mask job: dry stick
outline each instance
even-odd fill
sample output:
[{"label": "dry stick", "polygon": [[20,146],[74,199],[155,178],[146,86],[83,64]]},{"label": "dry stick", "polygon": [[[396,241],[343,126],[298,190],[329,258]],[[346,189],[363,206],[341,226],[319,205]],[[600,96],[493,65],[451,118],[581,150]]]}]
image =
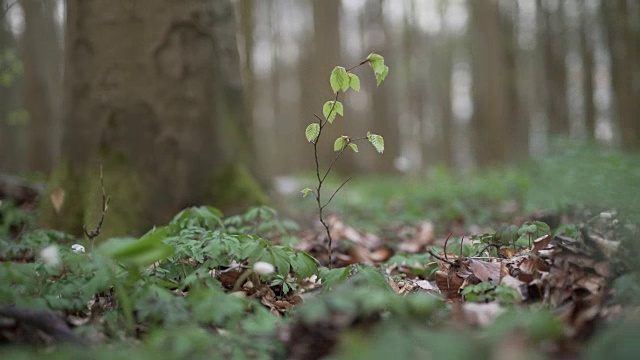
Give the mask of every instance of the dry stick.
[{"label": "dry stick", "polygon": [[103,171],[102,165],[100,165],[100,177],[102,192],[102,205],[101,216],[99,221],[94,231],[89,232],[84,224],[83,227],[83,231],[85,235],[89,240],[92,254],[94,251],[94,238],[100,234],[102,225],[103,225],[105,214],[108,208],[107,199],[104,186]]},{"label": "dry stick", "polygon": [[[435,254],[431,249],[427,249],[427,251],[430,255],[438,260],[442,261],[449,264],[449,265],[453,265],[455,264],[454,262],[449,260],[445,258],[443,258]],[[445,250],[445,254],[446,256],[446,252]]]},{"label": "dry stick", "polygon": [[447,244],[452,234],[450,232],[445,240],[444,249],[444,254],[445,258],[443,258],[435,254],[431,249],[427,248],[427,252],[433,257],[450,265],[454,265],[453,261],[448,260],[447,253]]}]

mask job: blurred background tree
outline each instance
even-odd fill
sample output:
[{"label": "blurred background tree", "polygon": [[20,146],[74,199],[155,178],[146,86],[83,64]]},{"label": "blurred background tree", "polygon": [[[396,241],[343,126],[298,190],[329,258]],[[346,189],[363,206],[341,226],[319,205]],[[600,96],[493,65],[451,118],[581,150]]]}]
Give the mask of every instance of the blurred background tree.
[{"label": "blurred background tree", "polygon": [[[4,0],[6,11],[0,31],[0,171],[16,174],[53,173],[53,184],[68,190],[67,199],[85,204],[71,213],[49,214],[52,223],[65,219],[74,228],[87,219],[85,208],[97,205],[97,161],[104,162],[107,186],[119,203],[142,205],[122,217],[143,219],[137,228],[163,221],[183,205],[207,202],[220,206],[255,201],[255,180],[237,181],[239,174],[259,173],[266,179],[280,179],[312,170],[311,151],[302,132],[331,94],[327,76],[334,65],[351,66],[372,51],[382,54],[392,70],[383,87],[373,90],[373,83],[363,83],[362,92],[347,94],[345,114],[331,129],[333,137],[370,130],[386,137],[385,154],[380,158],[364,147],[357,158],[347,154],[336,169],[339,173],[422,174],[443,166],[453,171],[512,163],[521,159],[544,157],[555,138],[590,142],[602,147],[637,151],[640,146],[640,66],[640,2],[633,0],[282,0],[190,1]],[[213,182],[226,189],[233,183],[245,183],[240,191],[216,191]],[[321,155],[325,161],[333,156],[329,149]]]}]

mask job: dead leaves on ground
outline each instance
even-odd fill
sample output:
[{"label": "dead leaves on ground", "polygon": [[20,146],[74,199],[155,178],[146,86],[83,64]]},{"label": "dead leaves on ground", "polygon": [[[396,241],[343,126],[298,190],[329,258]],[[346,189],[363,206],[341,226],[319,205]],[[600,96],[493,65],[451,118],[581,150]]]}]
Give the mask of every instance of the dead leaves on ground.
[{"label": "dead leaves on ground", "polygon": [[[403,295],[419,291],[438,294],[448,302],[462,305],[457,315],[467,324],[473,326],[483,326],[488,324],[505,309],[498,298],[491,300],[486,304],[469,303],[463,293],[467,287],[485,283],[491,289],[502,287],[512,288],[518,295],[516,301],[525,304],[540,304],[561,310],[561,315],[566,327],[565,332],[568,337],[579,338],[587,336],[591,333],[596,322],[617,312],[615,308],[605,305],[611,291],[610,287],[614,274],[613,268],[620,244],[616,237],[615,230],[617,222],[608,212],[581,223],[579,233],[571,237],[564,235],[544,235],[532,241],[530,248],[516,248],[504,245],[495,246],[498,252],[484,252],[475,256],[466,257],[451,253],[439,252],[431,263],[389,265],[385,262],[397,253],[423,254],[434,245],[442,245],[444,239],[437,239],[432,223],[425,222],[412,226],[403,225],[397,227],[389,238],[356,230],[334,215],[329,219],[336,255],[334,266],[339,267],[357,263],[383,267],[389,275],[390,286],[396,294]],[[437,265],[437,269],[431,276],[415,275],[416,267],[427,268],[432,265]],[[301,245],[303,250],[311,249],[310,243],[317,243],[322,236],[306,237]],[[464,243],[471,244],[471,240],[467,238]]]}]

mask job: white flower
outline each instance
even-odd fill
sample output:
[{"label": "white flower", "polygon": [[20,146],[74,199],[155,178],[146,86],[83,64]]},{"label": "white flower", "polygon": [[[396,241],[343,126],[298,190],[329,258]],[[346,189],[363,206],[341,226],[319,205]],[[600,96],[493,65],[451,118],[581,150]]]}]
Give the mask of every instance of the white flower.
[{"label": "white flower", "polygon": [[75,244],[71,246],[71,248],[74,252],[79,253],[85,253],[85,247],[79,244]]},{"label": "white flower", "polygon": [[259,261],[260,262],[256,262],[253,266],[253,269],[257,274],[262,275],[267,275],[274,272],[275,268],[271,263]]},{"label": "white flower", "polygon": [[60,263],[60,259],[58,249],[59,248],[55,245],[50,245],[41,250],[39,255],[42,261],[47,265],[52,266],[56,266]]}]

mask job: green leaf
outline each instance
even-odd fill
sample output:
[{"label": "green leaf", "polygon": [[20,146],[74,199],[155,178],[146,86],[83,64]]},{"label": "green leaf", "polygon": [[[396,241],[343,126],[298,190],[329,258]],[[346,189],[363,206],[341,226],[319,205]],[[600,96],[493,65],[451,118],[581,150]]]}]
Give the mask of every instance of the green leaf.
[{"label": "green leaf", "polygon": [[340,136],[342,137],[337,138],[334,143],[334,151],[339,151],[343,149],[347,143],[348,139],[348,137],[344,136]]},{"label": "green leaf", "polygon": [[358,151],[359,153],[358,149],[357,144],[353,143],[350,143],[349,146],[353,151],[357,153]]},{"label": "green leaf", "polygon": [[306,253],[302,252],[296,252],[295,256],[291,259],[291,263],[292,267],[296,274],[299,279],[303,279],[311,276],[318,273],[317,260],[311,256]]},{"label": "green leaf", "polygon": [[383,71],[384,63],[384,58],[381,56],[377,54],[373,53],[371,53],[367,58],[369,64],[372,68],[375,74],[376,73],[380,73]]},{"label": "green leaf", "polygon": [[350,79],[348,75],[345,68],[340,66],[336,66],[333,70],[330,77],[330,84],[334,93],[337,93],[340,89],[344,92],[349,89]]},{"label": "green leaf", "polygon": [[382,136],[374,134],[368,133],[367,134],[367,138],[369,142],[373,145],[377,152],[382,153],[383,153],[384,149],[384,140]]},{"label": "green leaf", "polygon": [[389,67],[384,64],[384,58],[378,54],[372,53],[367,58],[369,64],[373,70],[377,81],[377,85],[379,86],[381,82],[385,79],[389,71]]},{"label": "green leaf", "polygon": [[336,116],[336,114],[343,116],[343,114],[344,110],[343,105],[340,101],[336,101],[334,107],[334,101],[327,101],[323,106],[323,114],[326,119],[331,123],[332,123]]},{"label": "green leaf", "polygon": [[302,190],[301,189],[301,193],[303,193],[303,197],[306,197],[308,194],[313,192],[313,190],[309,188],[306,188]]},{"label": "green leaf", "polygon": [[360,89],[360,80],[357,75],[356,75],[352,73],[348,73],[348,75],[350,79],[350,87],[354,89],[355,91],[359,91]]},{"label": "green leaf", "polygon": [[323,268],[319,269],[320,273],[320,278],[322,279],[323,289],[327,290],[343,282],[348,278],[353,265],[348,267],[333,269]]},{"label": "green leaf", "polygon": [[163,260],[173,254],[174,249],[161,241],[166,238],[170,228],[166,226],[161,228],[153,229],[139,239],[140,240],[132,241],[125,239],[112,239],[101,246],[100,250],[113,259],[141,266],[147,266],[159,260]]},{"label": "green leaf", "polygon": [[383,69],[380,73],[376,72],[375,75],[377,82],[378,87],[384,79],[385,79],[387,75],[389,70],[388,66],[384,65]]},{"label": "green leaf", "polygon": [[305,135],[307,140],[312,143],[315,142],[319,135],[320,131],[320,125],[317,123],[312,123],[310,124],[309,124],[305,131]]}]

